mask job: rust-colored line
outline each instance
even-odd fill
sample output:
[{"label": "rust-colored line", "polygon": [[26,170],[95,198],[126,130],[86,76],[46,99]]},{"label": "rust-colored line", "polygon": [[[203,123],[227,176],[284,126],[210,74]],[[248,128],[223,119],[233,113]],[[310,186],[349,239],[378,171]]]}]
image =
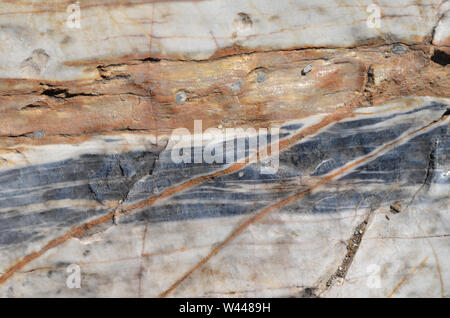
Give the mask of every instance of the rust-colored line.
[{"label": "rust-colored line", "polygon": [[[102,260],[100,261],[82,262],[78,263],[78,265],[83,266],[97,265],[104,264],[108,264],[120,262],[129,261],[134,261],[139,259],[139,256],[134,256],[136,257],[126,257],[115,259]],[[145,254],[144,255],[145,257]]]},{"label": "rust-colored line", "polygon": [[36,259],[42,255],[49,250],[60,245],[61,245],[71,238],[80,236],[87,231],[93,227],[108,221],[112,221],[114,215],[114,211],[104,216],[74,228],[64,235],[55,239],[51,241],[46,245],[38,251],[29,254],[24,257],[18,262],[7,270],[4,274],[0,276],[0,284],[3,284],[5,282],[16,272],[23,268],[25,265]]},{"label": "rust-colored line", "polygon": [[[93,227],[112,220],[116,215],[116,210],[99,218],[81,225],[72,229],[64,235],[51,241],[38,251],[29,254],[25,256],[19,261],[8,269],[5,273],[0,276],[0,285],[7,281],[7,280],[26,265],[39,257],[49,250],[63,244],[71,238],[80,236]],[[235,172],[241,169],[247,165],[246,163],[235,163],[228,168],[211,174],[198,177],[181,184],[167,188],[158,195],[129,206],[120,211],[125,214],[131,213],[135,210],[151,206],[155,201],[172,196],[172,195],[193,187],[198,184],[213,178]],[[283,150],[289,147],[305,137],[313,134],[332,123],[343,119],[347,117],[353,116],[352,111],[358,107],[354,104],[353,106],[348,106],[338,109],[333,113],[323,118],[320,122],[305,129],[301,133],[294,135],[290,138],[280,141],[279,151]],[[423,130],[440,121],[436,121],[420,129]],[[363,158],[358,161],[353,163],[348,169],[355,165],[359,164]],[[244,228],[236,230],[238,235]],[[230,240],[234,238],[233,232],[230,236]],[[296,199],[299,194],[297,194],[292,200]],[[252,223],[243,223],[247,226]],[[312,189],[301,192],[309,192]],[[370,155],[367,157],[372,157],[375,155]],[[335,176],[330,175],[331,179]],[[255,220],[260,219],[256,216]],[[319,182],[317,186],[323,183]]]},{"label": "rust-colored line", "polygon": [[[116,210],[104,216],[71,229],[66,234],[51,241],[37,252],[33,252],[25,256],[0,276],[0,285],[6,282],[12,276],[26,265],[39,257],[49,250],[63,244],[71,238],[80,236],[93,227],[112,220],[116,215]],[[221,171],[189,180],[182,184],[170,187],[161,192],[160,194],[127,207],[120,212],[127,214],[139,209],[151,206],[157,200],[169,197],[175,194],[190,188],[198,184],[213,178],[238,171],[247,165],[246,163],[235,163],[228,168]],[[333,113],[323,118],[322,121],[303,130],[299,134],[294,135],[290,138],[280,141],[279,151],[283,150],[289,147],[305,137],[313,134],[330,124],[348,117],[353,116],[352,111],[358,106],[354,105],[340,108]],[[437,122],[434,122],[421,129],[423,130]]]},{"label": "rust-colored line", "polygon": [[226,245],[252,224],[260,220],[273,210],[280,208],[303,196],[311,191],[341,175],[345,172],[378,156],[392,147],[417,134],[443,121],[444,120],[440,119],[397,139],[383,146],[377,150],[337,170],[326,175],[314,185],[290,197],[284,199],[262,210],[246,221],[236,229],[222,242],[213,249],[212,249],[210,253],[202,259],[165,291],[160,294],[159,297],[163,298],[168,296],[171,293],[185,280],[200,267],[206,263],[222,249]]},{"label": "rust-colored line", "polygon": [[165,291],[158,296],[162,298],[168,296],[172,292],[187,278],[200,267],[210,260],[213,256],[217,254],[221,249],[252,224],[263,218],[267,214],[274,209],[281,207],[285,205],[299,197],[309,192],[312,189],[308,189],[288,198],[281,201],[263,210],[252,217],[242,224],[235,230],[223,241],[218,245],[205,257],[193,267],[178,280],[173,284]]},{"label": "rust-colored line", "polygon": [[440,282],[441,292],[441,298],[444,298],[445,293],[443,277],[442,276],[439,259],[437,254],[432,244],[429,240],[427,240],[432,250],[435,260],[436,264],[436,268]]},{"label": "rust-colored line", "polygon": [[[92,227],[112,220],[116,216],[117,210],[106,215],[87,223],[81,225],[72,229],[66,234],[51,241],[38,251],[29,254],[25,256],[7,270],[4,274],[0,276],[0,285],[6,282],[12,276],[26,265],[39,257],[49,250],[63,244],[71,238],[80,236]],[[211,174],[198,177],[187,181],[181,184],[170,187],[164,190],[159,194],[150,198],[140,201],[119,211],[124,214],[128,214],[136,210],[153,205],[157,200],[169,197],[175,194],[195,186],[203,182],[211,179],[217,177],[235,172],[245,167],[249,163],[235,163],[226,169]],[[296,143],[305,137],[313,134],[317,132],[321,129],[335,122],[343,119],[347,117],[353,116],[353,110],[358,107],[355,103],[353,106],[346,106],[339,108],[333,113],[323,118],[320,122],[302,130],[299,134],[294,135],[290,138],[280,141],[279,151],[285,149]]]},{"label": "rust-colored line", "polygon": [[[189,180],[184,183],[170,187],[165,190],[158,195],[141,201],[126,207],[120,212],[127,214],[135,210],[144,208],[152,205],[156,200],[166,198],[187,189],[191,188],[196,185],[205,181],[225,175],[233,173],[240,170],[250,163],[235,163],[223,170]],[[356,107],[346,107],[335,112],[323,118],[320,122],[302,130],[299,134],[293,135],[292,137],[279,141],[279,151],[285,150],[298,142],[307,136],[316,133],[321,129],[333,123],[341,120],[345,118],[353,116],[352,110]],[[262,152],[260,151],[253,156],[257,156]],[[248,162],[252,162],[251,158]]]},{"label": "rust-colored line", "polygon": [[140,267],[139,272],[139,278],[138,293],[138,297],[141,298],[142,296],[142,284],[143,268],[144,270],[143,264],[143,260],[142,260],[145,249],[145,245],[148,229],[148,223],[146,223],[143,236],[142,243],[142,247],[141,252],[139,258]]},{"label": "rust-colored line", "polygon": [[392,291],[387,297],[387,298],[391,298],[395,293],[403,284],[407,279],[411,276],[422,266],[423,266],[428,259],[428,256],[424,258],[420,264],[413,268],[412,272],[409,274],[403,277],[403,278],[395,287]]},{"label": "rust-colored line", "polygon": [[217,49],[220,49],[220,46],[215,36],[214,35],[213,31],[211,30],[209,31],[213,40],[215,44]]}]

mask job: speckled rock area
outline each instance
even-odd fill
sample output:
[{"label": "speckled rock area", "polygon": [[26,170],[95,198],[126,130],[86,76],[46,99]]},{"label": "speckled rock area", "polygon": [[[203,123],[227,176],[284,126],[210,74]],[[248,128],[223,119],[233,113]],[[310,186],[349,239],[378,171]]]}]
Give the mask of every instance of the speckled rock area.
[{"label": "speckled rock area", "polygon": [[446,0],[183,0],[173,1],[151,0],[0,1],[0,297],[450,297],[450,2]]}]

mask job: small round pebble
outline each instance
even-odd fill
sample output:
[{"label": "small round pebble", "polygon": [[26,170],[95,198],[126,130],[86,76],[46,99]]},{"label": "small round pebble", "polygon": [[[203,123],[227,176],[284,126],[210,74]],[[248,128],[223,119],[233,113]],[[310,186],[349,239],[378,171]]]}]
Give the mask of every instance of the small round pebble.
[{"label": "small round pebble", "polygon": [[178,104],[182,104],[183,103],[187,100],[187,96],[185,92],[181,91],[176,94],[176,101]]},{"label": "small round pebble", "polygon": [[395,45],[393,49],[393,53],[398,54],[402,54],[406,52],[406,49],[401,45]]},{"label": "small round pebble", "polygon": [[302,71],[301,73],[303,76],[307,75],[310,71],[311,73],[312,67],[311,65],[307,65]]},{"label": "small round pebble", "polygon": [[241,90],[241,84],[238,80],[238,82],[235,82],[231,87],[232,92],[236,94],[237,93]]},{"label": "small round pebble", "polygon": [[41,130],[34,132],[33,135],[34,138],[40,138],[45,137],[45,132],[42,130]]}]

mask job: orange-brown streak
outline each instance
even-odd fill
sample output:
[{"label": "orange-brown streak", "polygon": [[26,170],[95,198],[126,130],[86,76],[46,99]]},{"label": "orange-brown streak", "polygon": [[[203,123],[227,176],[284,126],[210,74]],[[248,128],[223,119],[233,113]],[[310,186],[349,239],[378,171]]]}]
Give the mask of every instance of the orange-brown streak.
[{"label": "orange-brown streak", "polygon": [[341,175],[346,171],[355,167],[376,157],[393,146],[397,145],[406,139],[429,128],[442,121],[442,119],[429,124],[402,137],[382,147],[376,151],[339,169],[334,172],[327,175],[311,187],[266,208],[256,214],[241,225],[235,230],[221,243],[214,248],[210,253],[194,266],[164,292],[158,296],[162,298],[166,297],[171,293],[185,280],[194,272],[199,268],[206,263],[222,249],[226,245],[252,224],[262,219],[269,213],[274,210],[284,206],[301,197],[313,190]]},{"label": "orange-brown streak", "polygon": [[[39,257],[49,250],[63,244],[72,237],[76,237],[81,235],[94,226],[110,221],[115,217],[116,210],[102,217],[74,228],[64,235],[51,241],[40,250],[29,254],[25,256],[19,261],[7,270],[4,274],[0,276],[0,285],[7,281],[7,280],[26,265]],[[136,210],[151,206],[158,200],[169,197],[175,194],[195,186],[210,179],[235,172],[241,169],[247,165],[246,163],[235,163],[228,168],[221,171],[189,180],[182,184],[173,186],[164,190],[160,194],[144,200],[125,208],[120,212],[128,214]],[[322,128],[351,115],[353,110],[356,106],[345,107],[327,116],[320,122],[306,129],[300,133],[291,137],[291,138],[280,141],[279,151],[289,147],[308,135],[314,134]]]},{"label": "orange-brown streak", "polygon": [[[116,210],[106,215],[97,219],[74,228],[64,235],[51,241],[40,250],[29,254],[25,256],[18,262],[8,269],[4,274],[0,276],[0,285],[7,281],[15,273],[29,263],[42,255],[47,251],[64,243],[72,237],[76,237],[81,235],[91,228],[95,226],[112,220],[116,214]],[[158,200],[169,197],[175,194],[195,186],[210,179],[235,172],[245,167],[248,163],[235,163],[228,168],[221,171],[189,180],[182,184],[170,187],[166,189],[158,195],[129,206],[120,211],[124,214],[128,214],[136,210],[151,206]],[[279,151],[286,149],[298,142],[305,137],[316,133],[321,129],[333,123],[341,120],[347,117],[353,116],[353,110],[358,106],[355,104],[339,108],[333,113],[323,118],[320,122],[305,129],[300,133],[289,138],[279,141]]]},{"label": "orange-brown streak", "polygon": [[87,231],[93,227],[111,220],[114,216],[114,212],[113,212],[92,221],[71,229],[68,233],[51,241],[46,245],[38,251],[29,254],[24,257],[18,262],[7,270],[0,278],[0,284],[3,284],[5,282],[16,272],[23,268],[26,265],[39,257],[49,250],[60,245],[61,245],[71,238],[80,236]]},{"label": "orange-brown streak", "polygon": [[395,287],[392,291],[392,292],[386,297],[391,298],[395,293],[403,284],[408,278],[408,277],[412,275],[422,266],[423,266],[428,259],[428,256],[424,258],[421,263],[412,270],[412,272],[404,277],[403,278]]},{"label": "orange-brown streak", "polygon": [[145,245],[148,228],[148,222],[145,226],[142,242],[142,248],[141,253],[139,257],[140,268],[139,273],[139,280],[138,293],[138,297],[141,298],[142,296],[142,285],[143,267],[143,262],[142,258],[145,250]]}]

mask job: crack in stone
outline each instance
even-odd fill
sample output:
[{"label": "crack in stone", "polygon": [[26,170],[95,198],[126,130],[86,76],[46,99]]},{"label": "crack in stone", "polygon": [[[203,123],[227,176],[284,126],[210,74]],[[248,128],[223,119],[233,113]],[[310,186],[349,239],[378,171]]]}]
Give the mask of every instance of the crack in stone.
[{"label": "crack in stone", "polygon": [[363,222],[362,222],[355,228],[352,236],[349,240],[347,246],[347,252],[343,260],[338,268],[334,274],[330,277],[326,283],[326,287],[330,288],[336,279],[345,279],[347,273],[360,246],[362,240],[369,222],[369,219],[373,211],[371,211]]},{"label": "crack in stone", "polygon": [[374,213],[376,211],[381,207],[381,205],[387,198],[400,184],[397,183],[388,191],[384,197],[377,202],[375,206],[370,207],[369,212],[364,220],[359,224],[355,227],[352,235],[348,241],[346,249],[348,249],[341,263],[336,270],[327,281],[325,285],[324,292],[333,286],[333,283],[337,280],[344,280],[360,247],[362,241]]},{"label": "crack in stone", "polygon": [[[338,279],[345,279],[346,276],[360,246],[364,235],[373,215],[375,211],[379,209],[381,205],[389,195],[399,185],[397,184],[381,199],[375,208],[371,208],[366,218],[359,224],[355,228],[353,234],[349,240],[347,246],[347,252],[338,268],[327,281],[325,285],[325,291],[332,287],[333,283]],[[425,179],[421,187],[418,189],[409,203],[407,209],[413,201],[415,197],[427,183],[432,172],[435,168],[436,165],[435,160],[435,153],[437,145],[437,141],[436,139],[432,146],[429,157],[429,162]],[[450,115],[450,109],[447,109],[440,118],[428,124],[432,125],[443,120]]]}]

